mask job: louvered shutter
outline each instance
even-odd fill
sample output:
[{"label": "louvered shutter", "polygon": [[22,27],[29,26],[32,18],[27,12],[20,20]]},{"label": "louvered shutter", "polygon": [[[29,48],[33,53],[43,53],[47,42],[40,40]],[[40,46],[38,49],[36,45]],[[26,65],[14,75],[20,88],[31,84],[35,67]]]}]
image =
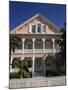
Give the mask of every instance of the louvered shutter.
[{"label": "louvered shutter", "polygon": [[30,34],[32,32],[32,28],[30,24],[29,28],[28,32],[29,31]]}]

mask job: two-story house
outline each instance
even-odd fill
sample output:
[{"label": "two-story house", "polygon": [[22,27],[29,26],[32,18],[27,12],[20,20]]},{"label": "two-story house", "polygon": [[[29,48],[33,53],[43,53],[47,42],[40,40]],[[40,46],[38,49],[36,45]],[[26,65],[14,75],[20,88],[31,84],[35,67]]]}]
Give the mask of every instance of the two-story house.
[{"label": "two-story house", "polygon": [[[56,42],[56,40],[61,39],[62,33],[60,33],[60,30],[56,25],[46,18],[39,14],[36,14],[36,15],[26,21],[14,29],[10,32],[10,35],[15,35],[20,37],[22,42],[21,41],[21,45],[19,45],[19,48],[15,49],[15,50],[14,54],[12,51],[11,54],[11,64],[12,66],[13,60],[20,58],[23,60],[25,58],[27,58],[27,62],[28,68],[31,68],[29,69],[33,71],[32,72],[33,76],[39,76],[43,75],[44,76],[46,72],[46,68],[45,61],[46,63],[46,58],[49,54],[53,54],[59,52],[59,48]],[[12,72],[14,68],[13,69],[11,65],[10,72]],[[48,65],[51,70],[52,67],[52,65],[51,67],[49,63]]]}]

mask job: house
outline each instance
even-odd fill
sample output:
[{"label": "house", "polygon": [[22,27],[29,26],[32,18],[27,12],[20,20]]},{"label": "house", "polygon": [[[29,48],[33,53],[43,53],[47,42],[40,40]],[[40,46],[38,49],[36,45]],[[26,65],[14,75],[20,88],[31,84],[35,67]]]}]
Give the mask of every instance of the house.
[{"label": "house", "polygon": [[[27,64],[29,69],[32,70],[32,75],[35,76],[39,76],[43,75],[43,77],[46,73],[46,69],[52,69],[53,67],[54,69],[54,65],[49,64],[52,62],[48,62],[48,67],[46,68],[46,65],[45,64],[47,56],[51,54],[54,54],[60,51],[60,49],[57,43],[56,44],[56,40],[61,40],[62,33],[61,33],[59,28],[53,23],[49,20],[43,16],[39,14],[36,14],[36,15],[26,21],[11,31],[10,33],[11,37],[13,35],[19,36],[21,38],[21,42],[22,41],[20,46],[18,47],[20,48],[15,49],[15,52],[11,52],[11,64],[12,65],[13,61],[15,59],[21,58],[23,60],[25,58],[27,58]],[[13,69],[11,65],[11,67],[10,70],[11,73],[13,70]]]}]

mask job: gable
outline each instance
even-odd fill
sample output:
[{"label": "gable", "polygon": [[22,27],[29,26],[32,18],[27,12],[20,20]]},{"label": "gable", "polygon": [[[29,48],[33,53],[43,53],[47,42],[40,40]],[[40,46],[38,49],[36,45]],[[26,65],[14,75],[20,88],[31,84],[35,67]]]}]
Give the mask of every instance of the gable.
[{"label": "gable", "polygon": [[26,23],[19,26],[10,33],[15,34],[33,34],[32,30],[32,26],[35,25],[36,25],[36,29],[37,27],[37,23],[41,23],[39,24],[44,25],[45,25],[47,29],[45,33],[43,33],[43,31],[42,26],[41,27],[42,30],[41,30],[43,34],[55,34],[59,32],[59,30],[60,29],[56,28],[46,20],[43,20],[45,19],[40,16],[38,16],[34,18],[26,21]]}]

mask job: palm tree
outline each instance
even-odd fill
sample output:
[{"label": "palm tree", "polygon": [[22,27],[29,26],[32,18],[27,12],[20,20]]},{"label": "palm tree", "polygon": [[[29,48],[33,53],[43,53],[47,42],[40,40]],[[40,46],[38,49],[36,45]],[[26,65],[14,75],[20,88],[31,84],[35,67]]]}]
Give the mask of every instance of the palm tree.
[{"label": "palm tree", "polygon": [[16,48],[18,48],[19,45],[21,45],[21,41],[22,42],[20,38],[17,36],[10,36],[10,53],[12,49],[13,51],[14,52]]},{"label": "palm tree", "polygon": [[24,73],[25,62],[21,60],[19,60],[17,64],[17,66],[19,69],[20,78],[22,78],[22,74]]},{"label": "palm tree", "polygon": [[16,51],[14,50],[20,46],[22,47],[22,43],[21,39],[17,36],[13,35],[10,35],[10,48],[9,53],[10,51],[9,59],[10,57],[10,63],[11,61],[11,51],[12,49],[13,53]]},{"label": "palm tree", "polygon": [[15,63],[17,68],[19,68],[19,72],[20,78],[24,77],[28,78],[26,77],[31,77],[31,72],[29,70],[27,66],[27,63],[26,58],[23,60],[19,60],[17,61],[19,62]]}]

